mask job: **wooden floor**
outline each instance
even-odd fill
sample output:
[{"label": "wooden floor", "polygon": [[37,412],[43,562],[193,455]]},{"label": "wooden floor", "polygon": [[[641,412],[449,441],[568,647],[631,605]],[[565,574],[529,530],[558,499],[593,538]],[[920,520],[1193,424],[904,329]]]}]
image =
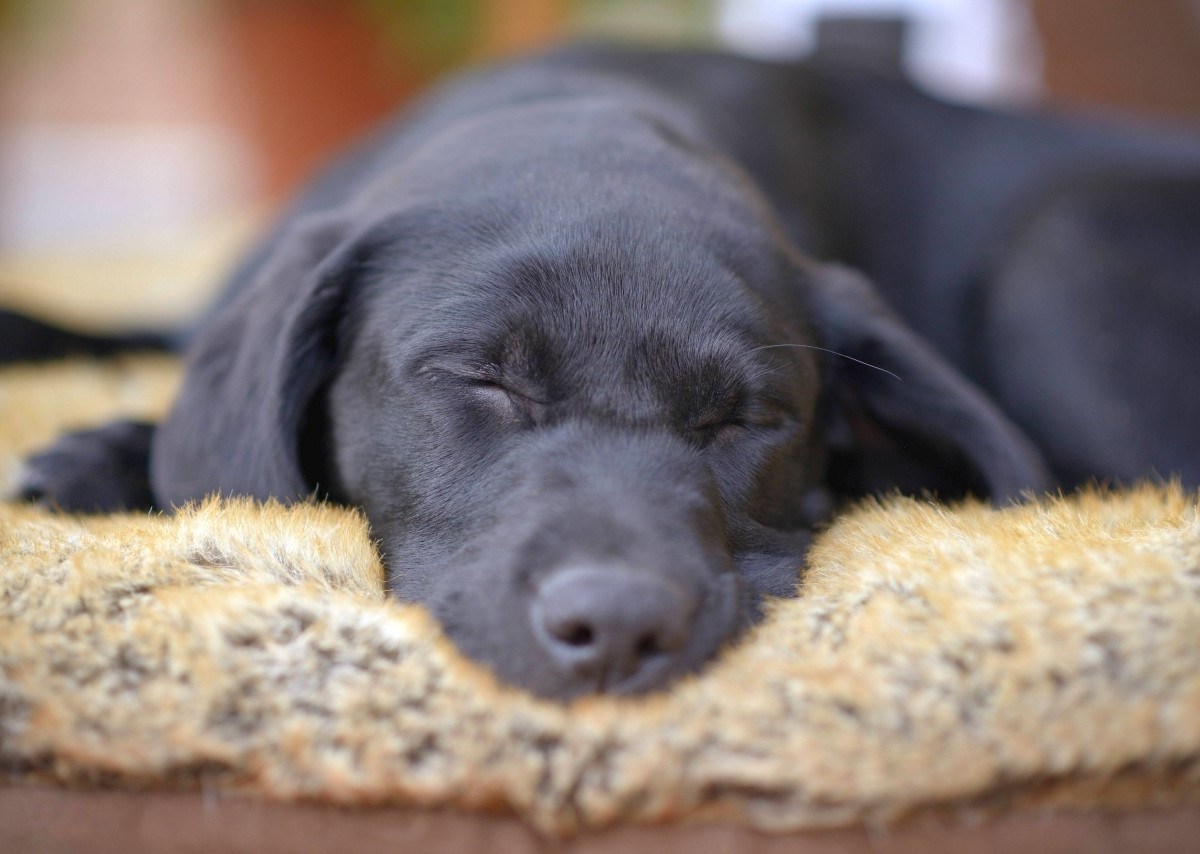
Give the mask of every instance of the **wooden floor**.
[{"label": "wooden floor", "polygon": [[913,822],[886,830],[847,829],[771,836],[723,825],[619,829],[560,842],[544,839],[514,818],[394,808],[353,810],[308,805],[290,806],[186,793],[71,792],[52,789],[0,787],[0,852],[15,854],[57,853],[116,854],[218,852],[222,854],[285,854],[378,852],[523,854],[527,852],[698,854],[770,854],[783,851],[804,854],[905,854],[1037,852],[1138,852],[1200,852],[1200,808],[1098,814],[1035,815],[1020,814],[980,823]]}]

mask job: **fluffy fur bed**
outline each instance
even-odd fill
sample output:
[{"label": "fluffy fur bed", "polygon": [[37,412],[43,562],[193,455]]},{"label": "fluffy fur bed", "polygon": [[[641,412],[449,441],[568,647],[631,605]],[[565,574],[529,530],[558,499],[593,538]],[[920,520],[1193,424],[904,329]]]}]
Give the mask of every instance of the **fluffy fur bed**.
[{"label": "fluffy fur bed", "polygon": [[[397,803],[511,810],[550,832],[564,833],[621,822],[717,817],[775,830],[885,818],[913,810],[1026,804],[1126,806],[1200,801],[1200,513],[1195,496],[1149,486],[1126,494],[1091,493],[1004,510],[897,499],[848,514],[818,541],[796,600],[775,603],[766,622],[704,673],[661,696],[638,700],[590,699],[563,708],[510,691],[457,655],[423,611],[383,599],[379,564],[362,519],[353,512],[322,506],[283,507],[212,501],[174,516],[58,517],[24,505],[0,505],[0,763],[11,781],[46,780],[87,786],[194,787],[351,804]],[[64,427],[95,423],[116,413],[151,416],[165,405],[176,380],[173,362],[144,360],[12,369],[0,374],[0,486],[12,488],[19,455]]]}]

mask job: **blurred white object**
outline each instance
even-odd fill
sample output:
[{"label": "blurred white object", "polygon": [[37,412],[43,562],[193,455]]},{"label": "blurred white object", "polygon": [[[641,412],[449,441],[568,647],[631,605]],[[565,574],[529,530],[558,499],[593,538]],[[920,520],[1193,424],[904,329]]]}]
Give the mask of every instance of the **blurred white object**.
[{"label": "blurred white object", "polygon": [[762,58],[785,59],[807,56],[815,50],[819,22],[823,19],[865,17],[896,18],[908,21],[908,34],[903,57],[905,71],[916,82],[934,93],[953,99],[976,102],[1016,102],[1034,99],[1041,91],[1041,52],[1027,0],[720,0],[718,15],[718,35],[731,49]]},{"label": "blurred white object", "polygon": [[185,239],[197,227],[248,205],[246,188],[254,185],[255,176],[240,140],[211,126],[140,126],[72,125],[21,126],[0,134],[0,250],[30,252],[65,247],[98,249],[136,243],[164,243]]},{"label": "blurred white object", "polygon": [[238,85],[216,20],[216,4],[158,0],[56,0],[37,6],[44,16],[22,41],[0,55],[0,253],[16,255],[64,250],[121,250],[130,246],[186,240],[193,230],[248,206],[259,177],[251,148],[239,133],[233,103]]}]

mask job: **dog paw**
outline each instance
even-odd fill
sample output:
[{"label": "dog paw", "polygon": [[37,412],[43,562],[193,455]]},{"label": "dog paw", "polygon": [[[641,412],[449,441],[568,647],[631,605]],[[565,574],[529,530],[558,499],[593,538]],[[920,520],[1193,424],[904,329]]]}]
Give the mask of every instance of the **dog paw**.
[{"label": "dog paw", "polygon": [[19,489],[23,499],[62,511],[95,513],[152,508],[154,502],[149,480],[149,454],[154,425],[123,420],[93,429],[65,434],[46,449],[26,459]]}]

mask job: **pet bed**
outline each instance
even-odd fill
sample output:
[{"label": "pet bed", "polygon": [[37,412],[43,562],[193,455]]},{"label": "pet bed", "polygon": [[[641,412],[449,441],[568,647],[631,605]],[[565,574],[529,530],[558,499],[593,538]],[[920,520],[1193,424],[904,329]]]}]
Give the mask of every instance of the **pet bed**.
[{"label": "pet bed", "polygon": [[[31,786],[132,792],[193,791],[208,799],[245,796],[265,802],[326,804],[505,816],[546,836],[564,838],[615,827],[706,826],[775,833],[843,826],[880,827],[904,816],[1086,810],[1111,815],[1164,807],[1194,832],[1200,791],[1200,510],[1196,497],[1174,486],[1145,486],[1121,492],[1090,491],[1001,509],[900,498],[862,504],[821,534],[798,581],[799,597],[771,603],[765,621],[700,674],[645,699],[589,698],[566,705],[541,701],[504,686],[456,652],[424,610],[384,598],[380,564],[362,516],[351,510],[315,504],[291,507],[211,500],[170,515],[63,516],[14,502],[0,505],[0,766],[7,781],[0,798],[30,798]],[[63,430],[121,416],[153,418],[166,407],[177,382],[177,363],[164,357],[130,357],[107,363],[74,362],[0,371],[0,488],[13,490],[22,455]]]}]

